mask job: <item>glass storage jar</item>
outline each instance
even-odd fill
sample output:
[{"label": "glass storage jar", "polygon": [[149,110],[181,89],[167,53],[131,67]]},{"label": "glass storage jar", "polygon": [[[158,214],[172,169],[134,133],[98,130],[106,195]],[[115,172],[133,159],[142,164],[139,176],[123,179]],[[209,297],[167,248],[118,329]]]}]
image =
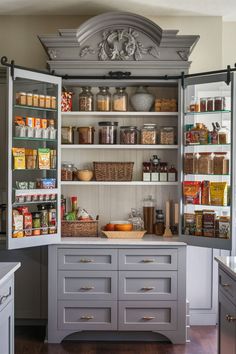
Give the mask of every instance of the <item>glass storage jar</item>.
[{"label": "glass storage jar", "polygon": [[205,98],[200,98],[200,111],[202,112],[206,112],[207,108],[207,99]]},{"label": "glass storage jar", "polygon": [[26,92],[18,92],[20,93],[16,93],[16,104],[22,105],[26,105]]},{"label": "glass storage jar", "polygon": [[214,153],[213,164],[213,173],[216,175],[220,175],[229,174],[229,160],[226,152],[216,152]]},{"label": "glass storage jar", "polygon": [[79,144],[94,144],[94,128],[93,126],[90,126],[86,127],[79,127],[77,128],[79,141]]},{"label": "glass storage jar", "polygon": [[184,173],[187,174],[193,174],[197,173],[197,154],[195,153],[185,153],[184,158]]},{"label": "glass storage jar", "polygon": [[109,91],[109,87],[99,87],[99,91],[96,96],[96,110],[99,111],[110,111],[111,109],[111,95]]},{"label": "glass storage jar", "polygon": [[67,162],[63,162],[61,168],[61,180],[64,181],[72,181],[73,179],[73,173],[75,170],[74,165],[70,163]]},{"label": "glass storage jar", "polygon": [[93,95],[91,91],[91,87],[87,86],[88,87],[82,87],[82,91],[79,95],[79,110],[82,111],[93,111],[94,100]]},{"label": "glass storage jar", "polygon": [[57,105],[56,96],[51,96],[51,107],[52,109],[56,109],[57,107]]},{"label": "glass storage jar", "polygon": [[33,105],[34,107],[38,107],[39,105],[39,95],[37,94],[33,94]]},{"label": "glass storage jar", "polygon": [[74,137],[73,135],[74,127],[70,126],[66,127],[61,127],[61,143],[64,144],[73,144],[74,142]]},{"label": "glass storage jar", "polygon": [[217,111],[221,111],[225,110],[225,97],[215,97],[214,102],[214,110]]},{"label": "glass storage jar", "polygon": [[167,145],[173,145],[175,142],[175,135],[174,128],[172,127],[161,127],[160,132],[160,144]]},{"label": "glass storage jar", "polygon": [[31,93],[27,93],[26,100],[28,106],[32,106],[33,104],[33,94]]},{"label": "glass storage jar", "polygon": [[230,134],[229,130],[226,126],[222,126],[218,132],[218,140],[219,144],[228,144],[230,139],[228,138],[230,138]]},{"label": "glass storage jar", "polygon": [[120,144],[137,144],[138,142],[138,130],[136,126],[121,126],[120,129]]},{"label": "glass storage jar", "polygon": [[113,111],[127,111],[128,109],[128,95],[125,91],[126,88],[122,87],[118,87],[117,86],[116,91],[113,95]]},{"label": "glass storage jar", "polygon": [[213,111],[214,109],[214,98],[210,97],[208,97],[207,100],[207,111]]},{"label": "glass storage jar", "polygon": [[213,162],[212,153],[204,152],[205,153],[201,152],[203,153],[199,153],[199,156],[197,166],[198,166],[197,168],[198,174],[213,174]]},{"label": "glass storage jar", "polygon": [[99,122],[99,144],[116,144],[117,142],[117,130],[118,122]]},{"label": "glass storage jar", "polygon": [[141,130],[141,144],[152,145],[152,144],[155,145],[157,141],[157,131],[156,124],[144,124]]}]

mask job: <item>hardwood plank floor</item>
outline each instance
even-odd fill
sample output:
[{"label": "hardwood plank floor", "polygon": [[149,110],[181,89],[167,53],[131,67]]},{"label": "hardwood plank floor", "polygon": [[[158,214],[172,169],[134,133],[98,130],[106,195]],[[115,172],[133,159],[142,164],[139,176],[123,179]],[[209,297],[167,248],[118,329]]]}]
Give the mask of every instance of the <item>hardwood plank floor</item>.
[{"label": "hardwood plank floor", "polygon": [[215,326],[192,326],[190,330],[191,342],[184,345],[173,345],[169,343],[145,342],[79,342],[65,341],[61,344],[44,344],[45,328],[41,327],[17,327],[15,331],[15,354],[217,354],[217,334]]}]

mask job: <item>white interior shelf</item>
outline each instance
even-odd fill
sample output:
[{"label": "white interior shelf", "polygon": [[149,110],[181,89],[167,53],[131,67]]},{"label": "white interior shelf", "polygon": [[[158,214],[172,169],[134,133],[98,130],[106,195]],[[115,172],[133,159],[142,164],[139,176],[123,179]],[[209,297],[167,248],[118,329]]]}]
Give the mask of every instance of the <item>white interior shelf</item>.
[{"label": "white interior shelf", "polygon": [[102,186],[126,186],[124,185],[131,186],[176,186],[180,183],[178,182],[154,182],[134,181],[120,181],[116,182],[112,181],[61,181],[61,185],[64,186],[74,186],[85,185],[89,186],[93,185]]},{"label": "white interior shelf", "polygon": [[69,112],[61,112],[62,117],[72,117],[76,116],[80,117],[95,117],[93,116],[102,117],[100,116],[107,117],[113,117],[111,116],[118,117],[129,117],[127,116],[136,117],[142,117],[140,118],[147,117],[156,117],[160,116],[160,117],[164,116],[173,117],[177,117],[179,113],[177,112],[137,112],[133,111],[121,112],[108,111],[110,112],[96,111],[73,111]]},{"label": "white interior shelf", "polygon": [[178,145],[146,145],[138,144],[134,145],[126,144],[113,144],[115,145],[109,144],[62,144],[60,149],[110,149],[114,150],[121,149],[138,150],[147,149],[151,150],[158,149],[167,150],[178,149]]}]

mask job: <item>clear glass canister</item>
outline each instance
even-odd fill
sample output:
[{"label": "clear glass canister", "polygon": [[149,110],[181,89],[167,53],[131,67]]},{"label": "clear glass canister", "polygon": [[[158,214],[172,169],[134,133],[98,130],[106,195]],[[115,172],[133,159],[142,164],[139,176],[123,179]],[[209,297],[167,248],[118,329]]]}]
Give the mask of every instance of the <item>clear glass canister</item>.
[{"label": "clear glass canister", "polygon": [[120,129],[120,144],[137,144],[138,142],[138,130],[136,126],[121,126]]},{"label": "clear glass canister", "polygon": [[212,97],[208,97],[207,100],[207,111],[213,111],[214,109],[214,98]]},{"label": "clear glass canister", "polygon": [[117,130],[118,122],[99,122],[99,144],[116,144],[117,142]]},{"label": "clear glass canister", "polygon": [[197,154],[195,153],[185,153],[184,158],[184,173],[187,174],[193,174],[197,173]]},{"label": "clear glass canister", "polygon": [[208,153],[204,152],[205,153],[199,153],[198,163],[197,166],[198,174],[213,174],[213,162],[212,153]]},{"label": "clear glass canister", "polygon": [[214,153],[213,164],[213,171],[215,175],[225,175],[229,174],[229,160],[226,152],[216,152]]},{"label": "clear glass canister", "polygon": [[157,140],[157,131],[156,124],[144,124],[141,130],[141,144],[148,145],[156,144]]},{"label": "clear glass canister", "polygon": [[202,112],[206,112],[207,108],[207,99],[205,98],[200,98],[200,111]]},{"label": "clear glass canister", "polygon": [[79,127],[77,128],[79,140],[79,144],[94,144],[94,128],[93,126],[90,126],[86,127]]},{"label": "clear glass canister", "polygon": [[82,92],[79,95],[79,110],[82,111],[93,111],[94,100],[93,95],[91,91],[91,87],[87,86],[82,88]]},{"label": "clear glass canister", "polygon": [[70,126],[66,127],[61,127],[61,140],[62,144],[73,144],[74,142],[74,138],[73,133],[74,127]]},{"label": "clear glass canister", "polygon": [[215,97],[214,102],[214,110],[217,111],[221,111],[225,110],[225,97]]},{"label": "clear glass canister", "polygon": [[118,87],[117,86],[116,91],[113,95],[113,111],[127,111],[128,109],[128,95],[125,91],[126,88],[122,87]]},{"label": "clear glass canister", "polygon": [[61,180],[64,181],[72,181],[73,179],[73,173],[75,169],[73,164],[67,162],[63,162],[61,168]]},{"label": "clear glass canister", "polygon": [[172,127],[162,127],[160,130],[160,144],[167,145],[173,145],[175,142],[175,135],[174,128]]},{"label": "clear glass canister", "polygon": [[96,110],[99,111],[110,111],[111,109],[111,95],[109,91],[109,87],[99,87],[99,91],[96,96]]}]

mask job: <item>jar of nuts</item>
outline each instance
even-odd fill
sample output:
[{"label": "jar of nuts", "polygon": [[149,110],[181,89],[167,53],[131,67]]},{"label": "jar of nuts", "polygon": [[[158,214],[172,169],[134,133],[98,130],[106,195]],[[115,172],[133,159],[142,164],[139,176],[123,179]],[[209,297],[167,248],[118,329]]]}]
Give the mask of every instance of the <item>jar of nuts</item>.
[{"label": "jar of nuts", "polygon": [[175,144],[175,135],[174,128],[172,127],[162,127],[160,130],[160,144],[167,145],[171,145]]},{"label": "jar of nuts", "polygon": [[141,144],[152,145],[152,144],[155,145],[157,141],[157,131],[156,124],[144,124],[141,130]]}]

